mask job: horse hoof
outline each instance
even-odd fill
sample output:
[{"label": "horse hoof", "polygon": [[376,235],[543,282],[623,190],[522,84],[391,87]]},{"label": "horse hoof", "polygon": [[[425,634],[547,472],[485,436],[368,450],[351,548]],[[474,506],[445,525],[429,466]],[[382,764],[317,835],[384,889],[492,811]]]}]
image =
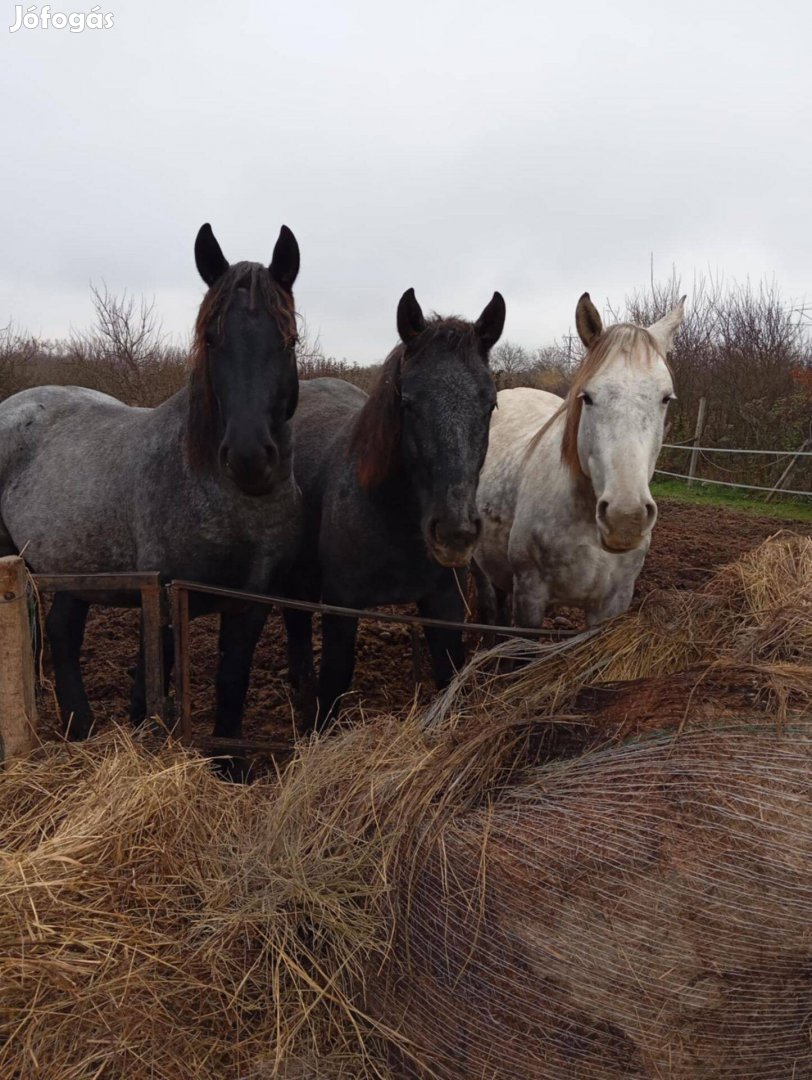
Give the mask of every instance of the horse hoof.
[{"label": "horse hoof", "polygon": [[256,778],[256,772],[251,761],[245,758],[230,756],[212,758],[211,763],[216,776],[226,782],[234,784],[247,784],[253,782]]},{"label": "horse hoof", "polygon": [[86,717],[73,715],[69,720],[65,726],[64,733],[65,737],[68,741],[75,742],[84,741],[90,736],[93,729],[94,722],[92,717]]}]

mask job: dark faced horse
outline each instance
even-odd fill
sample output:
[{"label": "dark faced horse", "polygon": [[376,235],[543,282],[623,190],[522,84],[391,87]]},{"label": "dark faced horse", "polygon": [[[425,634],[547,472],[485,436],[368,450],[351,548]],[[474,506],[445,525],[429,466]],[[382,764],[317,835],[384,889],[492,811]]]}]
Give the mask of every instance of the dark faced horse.
[{"label": "dark faced horse", "polygon": [[[253,263],[228,264],[208,224],[202,226],[195,243],[196,266],[209,287],[197,319],[189,385],[155,409],[136,408],[85,388],[48,386],[23,391],[0,404],[0,554],[22,552],[34,573],[77,573],[158,570],[164,579],[189,578],[216,585],[264,591],[288,567],[298,544],[301,502],[293,477],[290,421],[299,400],[294,348],[296,331],[292,289],[299,267],[299,250],[293,234],[283,225],[269,268]],[[46,620],[53,656],[57,697],[66,730],[71,738],[87,737],[93,718],[82,682],[79,658],[89,603],[137,603],[137,596],[59,593]],[[215,734],[230,735],[238,731],[253,649],[263,620],[238,614],[222,615]],[[143,643],[130,710],[135,723],[144,719]]]},{"label": "dark faced horse", "polygon": [[[303,544],[291,588],[300,597],[356,608],[415,601],[422,616],[457,621],[465,619],[464,574],[458,578],[454,568],[466,566],[481,528],[475,498],[479,473],[487,451],[489,420],[497,398],[488,366],[489,351],[501,335],[505,317],[505,302],[497,292],[474,325],[456,318],[425,319],[412,289],[398,303],[397,326],[402,341],[387,358],[370,396],[340,379],[319,379],[303,382],[294,426],[296,477],[302,489],[305,511]],[[317,724],[322,728],[333,714],[337,699],[349,689],[353,674],[357,621],[339,616],[324,616],[321,663],[317,694]],[[285,612],[291,681],[307,699],[313,676],[311,616],[290,610]],[[462,636],[457,630],[425,629],[436,685],[445,686],[464,659]]]}]

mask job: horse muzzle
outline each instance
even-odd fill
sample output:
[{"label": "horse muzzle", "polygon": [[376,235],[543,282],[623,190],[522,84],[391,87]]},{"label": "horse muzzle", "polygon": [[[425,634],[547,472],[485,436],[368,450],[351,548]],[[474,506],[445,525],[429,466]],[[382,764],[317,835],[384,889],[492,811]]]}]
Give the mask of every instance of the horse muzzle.
[{"label": "horse muzzle", "polygon": [[649,538],[657,517],[657,508],[655,503],[649,498],[632,505],[619,505],[604,498],[598,502],[596,514],[599,541],[603,550],[612,554],[622,554],[636,550]]},{"label": "horse muzzle", "polygon": [[230,439],[228,431],[219,449],[219,463],[224,475],[236,485],[242,493],[252,496],[269,495],[291,476],[292,459],[290,452],[280,452],[280,445],[267,433],[255,438]]},{"label": "horse muzzle", "polygon": [[426,532],[426,541],[430,554],[442,566],[452,568],[463,567],[469,563],[481,532],[481,519],[476,515],[463,522],[444,522],[439,519],[431,519]]}]

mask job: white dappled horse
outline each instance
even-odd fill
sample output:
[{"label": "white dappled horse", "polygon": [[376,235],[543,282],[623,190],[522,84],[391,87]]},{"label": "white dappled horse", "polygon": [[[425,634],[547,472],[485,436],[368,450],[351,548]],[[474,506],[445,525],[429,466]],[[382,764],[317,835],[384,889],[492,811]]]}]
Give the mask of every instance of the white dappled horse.
[{"label": "white dappled horse", "polygon": [[582,607],[590,627],[627,610],[647,551],[658,511],[648,488],[661,446],[668,403],[675,395],[666,356],[683,317],[684,296],[666,316],[646,329],[628,323],[604,329],[598,312],[585,292],[577,304],[576,327],[587,351],[566,398],[528,387],[501,391],[491,424],[489,447],[480,479],[477,500],[483,528],[474,557],[478,574],[481,617],[490,623],[507,619],[507,598],[512,596],[512,622],[516,626],[539,627],[550,604]]}]

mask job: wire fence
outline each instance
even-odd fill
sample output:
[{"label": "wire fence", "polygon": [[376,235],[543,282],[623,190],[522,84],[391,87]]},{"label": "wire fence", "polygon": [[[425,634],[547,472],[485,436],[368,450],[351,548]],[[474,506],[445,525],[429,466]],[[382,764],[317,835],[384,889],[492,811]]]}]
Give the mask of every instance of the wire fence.
[{"label": "wire fence", "polygon": [[812,451],[794,450],[779,450],[745,449],[722,447],[712,447],[694,446],[692,441],[678,444],[662,444],[663,449],[688,450],[695,450],[702,453],[720,453],[750,455],[770,455],[778,457],[812,457]]},{"label": "wire fence", "polygon": [[773,457],[777,461],[783,458],[792,458],[790,464],[777,482],[770,486],[710,478],[698,475],[694,472],[686,474],[664,469],[655,469],[655,475],[686,481],[690,484],[707,484],[763,493],[770,495],[806,498],[812,497],[812,491],[808,490],[787,488],[780,486],[788,476],[795,462],[802,458],[812,458],[812,450],[805,449],[806,443],[798,450],[747,449],[724,447],[707,447],[695,445],[694,439],[680,444],[663,444],[663,450],[680,451],[689,451],[694,455],[701,455],[704,461],[723,472],[732,472],[708,459],[707,454],[729,454],[747,456],[756,455]]},{"label": "wire fence", "polygon": [[710,479],[703,477],[691,477],[687,475],[664,470],[655,469],[655,475],[692,481],[697,484],[708,484],[769,493],[773,492],[777,495],[787,495],[803,497],[812,497],[812,492],[799,490],[753,485]]}]

